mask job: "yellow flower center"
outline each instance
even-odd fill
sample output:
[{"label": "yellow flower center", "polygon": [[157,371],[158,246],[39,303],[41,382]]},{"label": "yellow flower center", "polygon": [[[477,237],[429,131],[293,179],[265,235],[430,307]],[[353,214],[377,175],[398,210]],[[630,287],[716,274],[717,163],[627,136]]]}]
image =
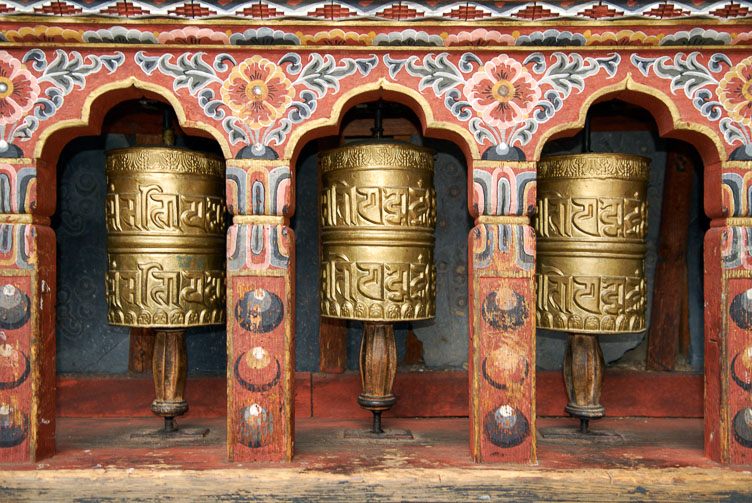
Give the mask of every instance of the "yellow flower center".
[{"label": "yellow flower center", "polygon": [[4,99],[11,95],[14,89],[13,82],[9,79],[5,77],[0,77],[0,99]]},{"label": "yellow flower center", "polygon": [[267,97],[268,93],[268,88],[264,81],[258,80],[254,80],[249,83],[246,88],[245,92],[248,99],[252,101],[261,102]]},{"label": "yellow flower center", "polygon": [[495,83],[491,91],[494,98],[500,102],[506,102],[512,99],[514,95],[514,87],[509,81],[505,80],[500,80]]},{"label": "yellow flower center", "polygon": [[749,89],[752,88],[752,80],[750,80],[745,83],[742,88],[742,94],[747,101],[752,101],[752,91]]}]

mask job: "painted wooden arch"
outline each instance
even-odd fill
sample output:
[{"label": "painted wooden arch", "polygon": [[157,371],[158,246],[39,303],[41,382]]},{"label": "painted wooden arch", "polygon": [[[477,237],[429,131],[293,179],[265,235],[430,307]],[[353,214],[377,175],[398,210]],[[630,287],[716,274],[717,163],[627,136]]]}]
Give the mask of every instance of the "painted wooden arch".
[{"label": "painted wooden arch", "polygon": [[[186,133],[215,139],[225,156],[229,156],[229,147],[223,131],[216,129],[215,125],[206,123],[201,116],[190,116],[179,97],[172,89],[150,82],[145,78],[129,77],[118,81],[106,79],[102,82],[93,82],[91,88],[80,97],[76,97],[71,105],[73,116],[55,122],[44,129],[35,143],[32,156],[54,165],[62,148],[72,139],[80,136],[97,135],[101,133],[106,114],[119,104],[127,101],[148,98],[164,102],[173,110],[180,126]],[[61,116],[65,110],[60,110]],[[63,104],[63,109],[68,107]]]}]

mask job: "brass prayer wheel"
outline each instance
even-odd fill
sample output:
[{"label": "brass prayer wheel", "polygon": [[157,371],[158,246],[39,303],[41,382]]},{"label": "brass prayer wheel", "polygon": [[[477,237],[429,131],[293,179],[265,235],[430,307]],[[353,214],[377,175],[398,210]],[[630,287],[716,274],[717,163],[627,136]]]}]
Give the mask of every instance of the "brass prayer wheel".
[{"label": "brass prayer wheel", "polygon": [[598,334],[642,332],[646,329],[647,288],[644,273],[647,226],[647,205],[646,196],[649,173],[649,159],[636,155],[587,153],[583,154],[549,156],[538,163],[537,261],[536,266],[537,292],[536,318],[538,327],[570,333],[563,368],[564,378],[569,399],[565,411],[581,420],[582,433],[587,433],[587,420],[602,417],[606,409],[599,403],[603,379],[604,360],[598,340]]},{"label": "brass prayer wheel", "polygon": [[435,283],[436,273],[433,255],[436,214],[435,192],[433,186],[433,156],[430,150],[412,145],[381,140],[337,148],[320,154],[319,167],[322,178],[321,217],[322,228],[321,293],[321,314],[328,317],[370,321],[395,321],[428,319],[435,316]]},{"label": "brass prayer wheel", "polygon": [[[436,220],[436,199],[433,183],[433,155],[430,150],[407,144],[378,139],[322,152],[319,157],[319,169],[322,179],[321,197],[322,251],[320,270],[320,307],[323,316],[365,321],[360,353],[360,371],[363,392],[357,397],[360,405],[374,413],[372,434],[382,435],[380,414],[396,402],[392,387],[396,374],[397,356],[392,322],[427,319],[435,316],[436,272],[434,261],[434,231]],[[380,129],[380,119],[377,111],[376,131]]]},{"label": "brass prayer wheel", "polygon": [[553,156],[542,159],[538,167],[537,268],[537,327],[576,333],[627,333],[644,331],[646,327],[646,283],[644,275],[644,262],[646,250],[647,212],[646,192],[650,160],[640,156],[620,154],[579,154]]},{"label": "brass prayer wheel", "polygon": [[106,274],[109,324],[134,327],[185,327],[218,324],[225,322],[225,240],[224,163],[221,159],[202,153],[167,147],[136,147],[109,151],[106,163],[107,184],[106,211],[108,270]]},{"label": "brass prayer wheel", "polygon": [[106,162],[107,187],[106,214],[108,265],[106,284],[109,324],[133,327],[151,327],[155,329],[153,368],[156,398],[150,407],[154,413],[165,418],[164,433],[177,432],[173,419],[187,411],[188,405],[183,395],[187,370],[184,332],[186,327],[225,323],[225,233],[224,164],[221,159],[207,154],[170,147],[134,147],[108,151]]}]

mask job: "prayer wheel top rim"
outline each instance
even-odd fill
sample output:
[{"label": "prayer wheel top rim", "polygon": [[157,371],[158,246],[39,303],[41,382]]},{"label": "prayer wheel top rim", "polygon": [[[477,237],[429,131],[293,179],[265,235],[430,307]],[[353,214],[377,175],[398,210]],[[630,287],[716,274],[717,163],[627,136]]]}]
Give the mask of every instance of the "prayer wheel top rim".
[{"label": "prayer wheel top rim", "polygon": [[[225,179],[225,160],[214,154],[178,147],[168,146],[135,146],[113,149],[106,152],[106,174],[132,173],[136,171],[143,173],[159,173],[194,174]],[[137,165],[137,169],[132,168]]]},{"label": "prayer wheel top rim", "polygon": [[[395,169],[403,168],[414,170],[423,170],[434,171],[434,150],[429,148],[415,145],[397,140],[385,139],[373,139],[356,142],[319,152],[319,163],[322,172],[360,168],[364,166],[364,161],[351,153],[361,151],[368,152],[383,151],[389,154],[393,154],[395,150],[411,151],[416,157],[409,159],[393,155],[383,157],[381,163],[377,162],[372,157],[368,163],[369,167],[375,167],[382,166]],[[348,159],[338,158],[339,155],[349,155]],[[337,157],[337,162],[333,161]]]},{"label": "prayer wheel top rim", "polygon": [[649,178],[649,170],[651,159],[640,155],[616,153],[584,153],[580,154],[561,154],[542,157],[538,164],[538,180],[555,179],[582,179],[586,178],[609,179],[618,179],[648,182]]}]

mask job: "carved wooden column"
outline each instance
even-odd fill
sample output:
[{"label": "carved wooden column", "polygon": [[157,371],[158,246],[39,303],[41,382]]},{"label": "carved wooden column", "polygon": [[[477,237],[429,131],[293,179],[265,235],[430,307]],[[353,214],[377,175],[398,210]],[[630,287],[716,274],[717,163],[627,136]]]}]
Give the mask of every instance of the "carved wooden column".
[{"label": "carved wooden column", "polygon": [[48,169],[40,162],[20,158],[16,159],[0,159],[0,172],[10,180],[7,190],[0,192],[0,240],[4,244],[0,253],[0,459],[4,462],[22,462],[35,461],[53,455],[55,447],[55,265],[56,257],[54,232],[49,226],[49,216],[54,210],[54,167]]},{"label": "carved wooden column", "polygon": [[[705,237],[704,249],[705,349],[705,451],[707,456],[718,462],[752,465],[752,208],[733,203],[750,191],[748,177],[742,176],[749,172],[750,162],[722,162],[723,183],[721,187],[711,187],[711,194],[721,189],[721,208],[705,207],[715,217]],[[735,172],[744,183],[739,186],[724,181],[733,180]],[[732,218],[719,218],[718,213],[729,213]],[[706,171],[713,173],[715,166],[705,166]],[[712,177],[706,175],[706,186]]]},{"label": "carved wooden column", "polygon": [[[470,440],[473,461],[480,462],[536,463],[535,420],[535,279],[535,234],[529,218],[535,208],[535,164],[530,162],[504,162],[476,161],[473,167],[473,197],[470,211],[476,214],[476,224],[469,236],[470,345],[469,349],[470,399]],[[516,196],[507,207],[495,203],[508,196],[498,193],[498,187],[511,186]]]},{"label": "carved wooden column", "polygon": [[233,224],[228,233],[227,266],[228,408],[228,457],[234,461],[290,461],[293,455],[294,420],[294,237],[287,220],[292,211],[292,189],[289,165],[283,162],[248,160],[227,160],[227,206],[233,216]]}]

